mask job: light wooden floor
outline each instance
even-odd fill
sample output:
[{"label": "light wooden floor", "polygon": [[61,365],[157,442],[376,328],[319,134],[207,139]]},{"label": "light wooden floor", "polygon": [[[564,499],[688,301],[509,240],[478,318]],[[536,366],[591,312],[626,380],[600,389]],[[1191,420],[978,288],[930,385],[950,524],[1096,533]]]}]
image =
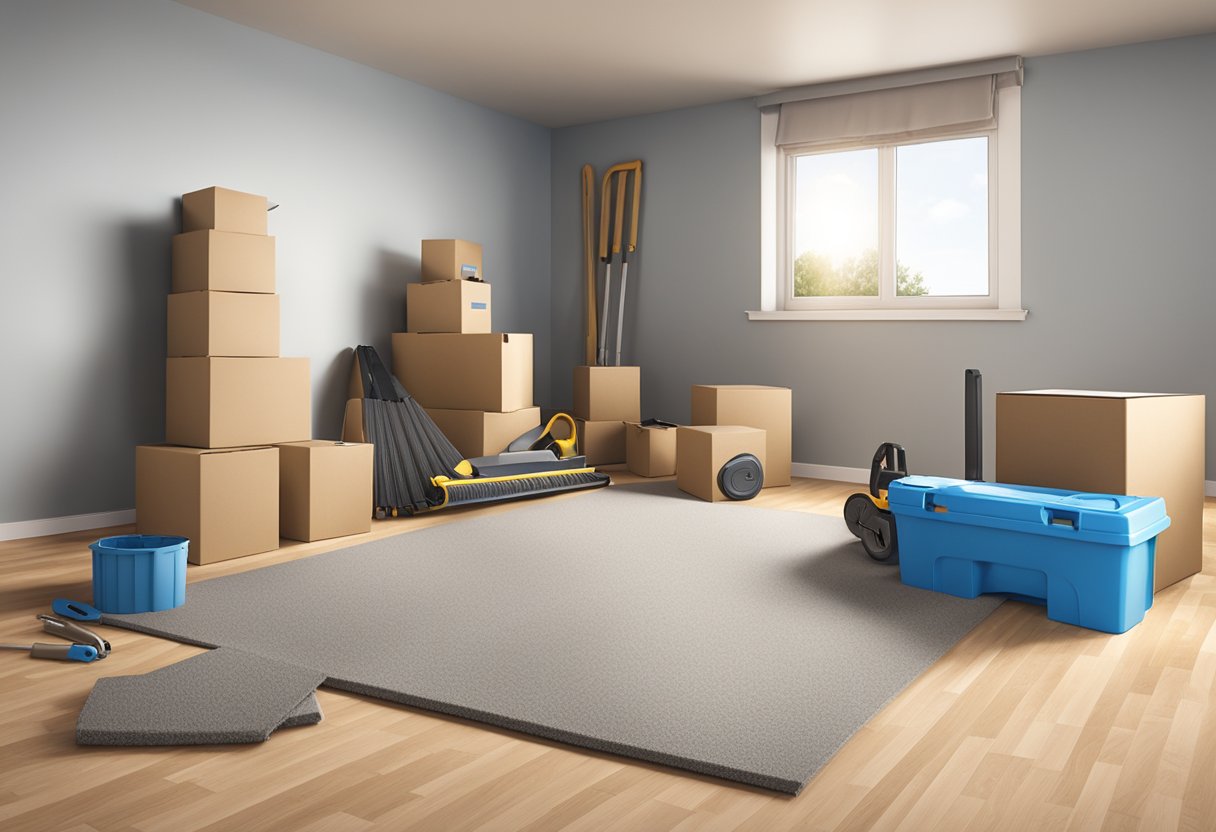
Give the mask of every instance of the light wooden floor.
[{"label": "light wooden floor", "polygon": [[[198,649],[106,627],[115,652],[101,664],[81,665],[31,660],[18,653],[0,653],[0,829],[7,830],[454,830],[770,830],[901,829],[1216,830],[1216,502],[1209,499],[1205,516],[1205,571],[1160,594],[1145,621],[1125,635],[1112,636],[1048,622],[1040,608],[1008,602],[866,725],[796,798],[784,797],[323,689],[317,694],[327,717],[320,725],[280,731],[262,746],[161,749],[77,748],[72,737],[76,716],[96,677],[145,672],[196,654]],[[58,596],[90,598],[88,543],[100,535],[96,531],[0,544],[0,642],[38,639],[34,616]],[[798,479],[791,488],[766,491],[754,505],[835,514],[854,486]],[[236,572],[347,545],[352,539],[287,546],[277,552],[189,570],[191,581]],[[461,518],[459,511],[382,523],[371,533],[379,538]]]}]

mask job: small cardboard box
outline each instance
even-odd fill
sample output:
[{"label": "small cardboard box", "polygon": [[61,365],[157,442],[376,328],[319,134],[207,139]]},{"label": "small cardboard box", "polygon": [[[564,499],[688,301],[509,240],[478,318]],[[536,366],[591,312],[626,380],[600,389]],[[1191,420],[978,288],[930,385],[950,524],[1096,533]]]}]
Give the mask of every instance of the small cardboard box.
[{"label": "small cardboard box", "polygon": [[355,444],[363,443],[368,441],[364,428],[363,417],[363,402],[361,398],[349,398],[346,403],[343,418],[341,438],[345,442]]},{"label": "small cardboard box", "polygon": [[446,409],[426,409],[427,413],[443,433],[466,459],[500,453],[504,451],[509,443],[540,424],[540,408],[534,406],[510,412],[492,412]]},{"label": "small cardboard box", "polygon": [[324,440],[309,440],[304,442],[280,444],[280,523],[280,536],[289,539],[311,541],[370,532],[373,507],[373,447],[369,444],[354,444]]},{"label": "small cardboard box", "polygon": [[186,232],[208,229],[256,235],[267,235],[267,225],[268,201],[266,197],[218,187],[212,187],[182,195],[182,229]]},{"label": "small cardboard box", "polygon": [[458,280],[482,280],[482,244],[456,239],[430,239],[422,241],[421,268],[421,278],[423,282]]},{"label": "small cardboard box", "polygon": [[676,460],[678,428],[654,425],[644,427],[638,423],[626,422],[626,461],[628,470],[643,477],[657,477],[674,475],[677,471]]},{"label": "small cardboard box", "polygon": [[275,293],[275,238],[271,237],[221,231],[201,230],[175,235],[172,240],[172,274],[171,291],[175,293],[212,290],[235,292]]},{"label": "small cardboard box", "polygon": [[168,357],[204,356],[277,357],[279,353],[280,307],[278,295],[206,291],[169,294],[167,300],[168,322]]},{"label": "small cardboard box", "polygon": [[488,283],[465,280],[407,284],[407,331],[418,333],[491,333],[491,287]]},{"label": "small cardboard box", "polygon": [[1034,390],[996,394],[996,478],[999,482],[1092,492],[1163,497],[1172,525],[1156,539],[1154,587],[1156,592],[1202,570],[1202,522],[1204,495],[1205,431],[1205,396],[1072,390]]},{"label": "small cardboard box", "polygon": [[621,421],[593,421],[576,419],[578,442],[578,453],[586,456],[587,465],[592,466],[622,463],[626,461],[626,442],[625,423]]},{"label": "small cardboard box", "polygon": [[766,433],[766,445],[767,453],[764,471],[764,487],[787,486],[791,483],[792,394],[789,388],[754,385],[693,385],[691,393],[691,422],[696,425],[741,425],[763,429]]},{"label": "small cardboard box", "polygon": [[205,564],[277,549],[279,544],[279,450],[271,447],[212,450],[159,445],[136,447],[136,516],[138,533],[183,536],[189,538],[188,559],[193,564]]},{"label": "small cardboard box", "polygon": [[637,421],[641,420],[640,395],[640,368],[636,366],[575,366],[573,376],[573,416],[590,421]]},{"label": "small cardboard box", "polygon": [[718,486],[718,474],[723,465],[738,454],[753,453],[760,461],[767,482],[768,468],[766,462],[766,436],[764,430],[746,426],[706,426],[678,427],[677,432],[677,485],[681,490],[707,501],[720,501],[729,499]]},{"label": "small cardboard box", "polygon": [[166,404],[166,441],[172,444],[204,448],[220,448],[302,441],[311,437],[311,407],[309,362],[308,358],[263,358],[186,357],[167,359]]},{"label": "small cardboard box", "polygon": [[426,408],[508,412],[533,406],[533,339],[531,334],[492,333],[488,334],[394,333],[392,339],[394,374],[409,393]]}]

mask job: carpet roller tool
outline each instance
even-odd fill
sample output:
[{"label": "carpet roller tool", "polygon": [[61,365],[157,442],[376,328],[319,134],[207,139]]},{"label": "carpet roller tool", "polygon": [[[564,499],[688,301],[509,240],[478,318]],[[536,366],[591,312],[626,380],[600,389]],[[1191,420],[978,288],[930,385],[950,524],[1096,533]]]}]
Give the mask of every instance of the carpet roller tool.
[{"label": "carpet roller tool", "polygon": [[729,499],[738,501],[749,500],[755,497],[763,487],[763,469],[758,457],[749,453],[743,453],[736,456],[726,462],[719,471],[717,479],[718,487]]},{"label": "carpet roller tool", "polygon": [[[376,517],[411,515],[460,505],[515,500],[610,485],[610,477],[587,467],[569,468],[577,450],[571,417],[559,413],[530,443],[550,456],[512,459],[510,453],[478,460],[485,470],[479,471],[473,460],[464,459],[421,406],[387,370],[373,347],[361,346],[356,349],[357,372],[362,390],[364,434],[374,447],[374,500]],[[558,439],[549,432],[560,418],[569,422],[572,432],[569,439]]]},{"label": "carpet roller tool", "polygon": [[[565,413],[557,413],[543,426],[539,426],[519,436],[508,445],[507,452],[550,451],[559,459],[566,459],[577,455],[577,441],[576,426],[572,417]],[[570,433],[564,438],[557,438],[553,432],[554,426],[559,423],[566,424]]]}]

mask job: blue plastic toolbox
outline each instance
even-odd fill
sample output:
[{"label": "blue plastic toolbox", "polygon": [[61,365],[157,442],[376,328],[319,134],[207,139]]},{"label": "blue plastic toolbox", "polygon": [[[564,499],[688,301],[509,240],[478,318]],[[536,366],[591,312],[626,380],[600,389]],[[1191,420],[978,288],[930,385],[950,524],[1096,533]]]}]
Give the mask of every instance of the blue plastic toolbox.
[{"label": "blue plastic toolbox", "polygon": [[1110,633],[1124,632],[1139,622],[1153,602],[1153,577],[1156,537],[1170,525],[1162,498],[1096,494],[911,475],[890,483],[888,495],[890,509],[895,516],[902,582],[909,585],[969,598],[990,592],[1046,605],[1048,618]]}]

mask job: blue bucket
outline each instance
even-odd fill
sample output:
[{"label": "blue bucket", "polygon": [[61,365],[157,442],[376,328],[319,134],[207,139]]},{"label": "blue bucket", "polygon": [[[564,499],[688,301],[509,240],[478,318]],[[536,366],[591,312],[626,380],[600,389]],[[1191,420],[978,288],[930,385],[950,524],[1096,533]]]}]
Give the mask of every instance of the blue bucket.
[{"label": "blue bucket", "polygon": [[182,536],[126,535],[104,538],[90,545],[93,555],[93,605],[105,613],[124,614],[151,612],[171,609],[184,604],[188,540]]}]

